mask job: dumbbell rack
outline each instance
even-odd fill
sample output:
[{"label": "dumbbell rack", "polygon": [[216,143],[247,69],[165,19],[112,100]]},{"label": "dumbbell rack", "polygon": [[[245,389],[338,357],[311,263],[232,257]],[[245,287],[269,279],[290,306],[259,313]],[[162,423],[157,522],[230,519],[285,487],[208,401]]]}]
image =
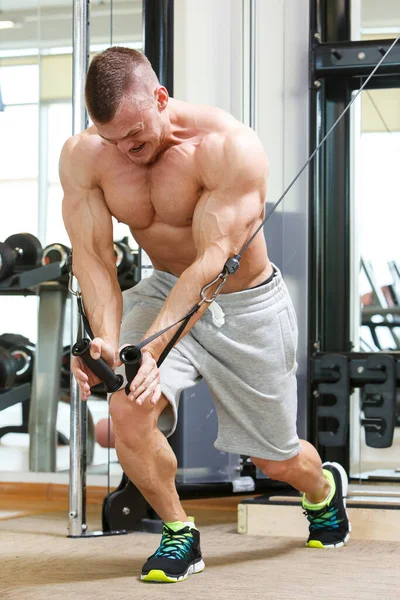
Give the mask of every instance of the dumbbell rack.
[{"label": "dumbbell rack", "polygon": [[0,295],[39,295],[38,328],[32,388],[29,384],[17,387],[7,391],[1,396],[1,400],[8,401],[13,404],[25,400],[28,393],[31,397],[29,415],[29,466],[31,471],[43,471],[52,472],[56,471],[57,432],[56,428],[57,412],[60,390],[60,368],[62,356],[62,340],[66,299],[68,295],[67,281],[62,281],[60,264],[58,262],[16,273],[0,282]]}]

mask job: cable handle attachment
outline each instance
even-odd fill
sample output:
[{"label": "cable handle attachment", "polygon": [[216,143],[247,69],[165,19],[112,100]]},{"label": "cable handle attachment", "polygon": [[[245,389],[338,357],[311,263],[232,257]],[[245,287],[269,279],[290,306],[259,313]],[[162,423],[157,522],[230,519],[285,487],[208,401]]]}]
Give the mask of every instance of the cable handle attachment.
[{"label": "cable handle attachment", "polygon": [[90,350],[91,340],[87,338],[83,338],[74,344],[71,350],[73,356],[81,358],[83,361],[96,376],[104,383],[107,393],[112,393],[119,390],[123,382],[123,378],[121,375],[115,374],[111,368],[103,358],[93,359],[90,354]]},{"label": "cable handle attachment", "polygon": [[119,356],[125,367],[127,382],[125,388],[125,392],[128,397],[130,390],[130,385],[133,380],[138,372],[140,368],[142,360],[142,352],[140,348],[134,345],[130,345],[124,347],[120,352]]}]

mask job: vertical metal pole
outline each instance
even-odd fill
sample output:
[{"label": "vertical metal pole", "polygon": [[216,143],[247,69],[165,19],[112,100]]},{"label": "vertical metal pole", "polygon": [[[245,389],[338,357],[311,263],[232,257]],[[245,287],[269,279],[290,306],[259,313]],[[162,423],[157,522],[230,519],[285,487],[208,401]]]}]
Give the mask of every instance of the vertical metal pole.
[{"label": "vertical metal pole", "polygon": [[[318,349],[324,352],[346,352],[350,350],[349,312],[350,308],[350,229],[351,219],[350,186],[350,117],[348,113],[328,139],[310,173],[313,178],[311,182],[310,207],[310,241],[309,248],[310,288],[309,339],[318,345],[310,349],[311,354]],[[310,153],[315,145],[322,138],[346,107],[351,98],[348,78],[323,78],[316,82],[311,78],[311,106],[315,113],[309,118],[315,120],[310,132]],[[320,23],[321,31],[311,31],[312,36],[320,32],[322,42],[350,41],[350,0],[313,0],[311,4],[311,27],[315,28]],[[337,461],[349,470],[349,447],[330,448],[318,445],[318,424],[314,416],[314,429],[311,437],[324,461]],[[311,51],[316,40],[311,38]],[[311,411],[315,416],[314,400]]]},{"label": "vertical metal pole", "polygon": [[[309,343],[308,354],[310,358],[317,351],[319,342],[318,336],[320,329],[320,308],[317,291],[320,287],[320,280],[322,256],[321,241],[323,234],[320,230],[321,224],[320,207],[317,199],[321,197],[320,176],[321,153],[325,152],[323,146],[308,167],[309,177],[309,247],[308,268],[309,272],[308,283],[308,335]],[[310,90],[309,105],[310,109],[309,116],[309,153],[311,154],[321,141],[321,98],[324,93],[324,82],[314,80],[312,60],[310,60],[309,84]],[[321,17],[320,0],[310,0],[310,36],[309,49],[311,57],[313,50],[321,40]],[[309,431],[309,439],[315,444],[317,443],[318,425],[315,401],[311,388],[311,379],[309,375],[307,384],[309,403],[308,413]]]},{"label": "vertical metal pole", "polygon": [[89,0],[74,0],[73,5],[73,89],[72,93],[73,115],[73,135],[87,128],[88,124],[88,120],[84,97],[84,90],[89,58],[88,27],[89,27],[88,16],[88,8]]},{"label": "vertical metal pole", "polygon": [[166,87],[170,95],[173,96],[173,34],[174,12],[174,0],[147,0],[143,0],[143,49],[144,53],[149,60],[161,84]]},{"label": "vertical metal pole", "polygon": [[250,44],[249,67],[249,126],[255,130],[256,128],[256,41],[257,43],[256,34],[256,0],[250,0],[250,23],[249,38]]},{"label": "vertical metal pole", "polygon": [[[150,62],[158,78],[161,85],[166,87],[170,96],[173,97],[173,82],[174,66],[173,62],[174,50],[174,0],[143,0],[142,4],[143,36],[143,52]],[[151,262],[147,254],[139,247],[140,278],[148,276],[152,270]]]},{"label": "vertical metal pole", "polygon": [[[87,410],[86,403],[82,403],[78,386],[75,380],[71,375],[70,449],[69,498],[69,521],[68,528],[69,536],[80,536],[86,529],[85,517],[86,467],[85,453],[86,447],[85,427]],[[89,57],[88,52],[88,4],[89,0],[73,0],[73,90],[72,94],[73,116],[73,135],[87,128],[88,122],[84,99],[84,89]],[[75,298],[71,295],[71,347],[76,342],[80,321],[80,317]]]}]

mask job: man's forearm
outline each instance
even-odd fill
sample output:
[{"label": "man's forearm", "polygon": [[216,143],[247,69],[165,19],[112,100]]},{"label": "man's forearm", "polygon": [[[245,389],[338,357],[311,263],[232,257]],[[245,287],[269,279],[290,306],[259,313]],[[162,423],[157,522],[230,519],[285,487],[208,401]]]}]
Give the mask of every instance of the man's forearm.
[{"label": "man's forearm", "polygon": [[[214,270],[210,270],[209,266],[205,267],[204,263],[196,262],[184,271],[171,291],[164,304],[162,309],[150,328],[142,338],[145,339],[167,327],[185,316],[201,299],[200,293],[202,288],[213,280],[218,274]],[[146,345],[144,349],[149,351],[155,360],[157,361],[169,342],[173,337],[178,329],[179,325],[173,328],[152,342]],[[209,303],[203,303],[199,310],[192,316],[181,337],[188,333],[208,308]],[[218,284],[208,290],[207,296],[210,297]]]},{"label": "man's forearm", "polygon": [[119,340],[122,314],[122,295],[119,285],[115,287],[113,292],[106,301],[98,302],[93,308],[92,312],[88,318],[94,335],[101,338],[117,349],[119,344]]},{"label": "man's forearm", "polygon": [[115,348],[118,348],[122,313],[122,293],[117,279],[107,275],[96,278],[96,282],[92,278],[83,275],[79,278],[78,272],[77,277],[80,285],[85,312],[94,336],[101,338]]}]

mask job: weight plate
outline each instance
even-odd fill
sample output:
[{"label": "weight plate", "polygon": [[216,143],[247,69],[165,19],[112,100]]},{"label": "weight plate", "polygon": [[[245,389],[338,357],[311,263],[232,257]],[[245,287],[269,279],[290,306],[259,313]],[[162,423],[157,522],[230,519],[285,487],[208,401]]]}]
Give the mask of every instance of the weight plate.
[{"label": "weight plate", "polygon": [[134,263],[134,257],[131,248],[126,244],[122,242],[114,242],[114,251],[116,264],[118,273],[123,273],[131,269]]},{"label": "weight plate", "polygon": [[58,262],[60,263],[60,266],[63,272],[67,272],[67,260],[69,255],[71,251],[67,246],[58,243],[54,243],[46,247],[43,252],[42,261],[41,259],[42,265],[47,265],[51,263]]},{"label": "weight plate", "polygon": [[14,253],[8,245],[4,243],[0,243],[0,281],[1,281],[11,276],[13,272],[15,257]]},{"label": "weight plate", "polygon": [[5,242],[10,248],[16,252],[15,263],[18,267],[34,267],[40,265],[43,251],[40,241],[33,235],[29,233],[19,233],[11,236],[6,239]]},{"label": "weight plate", "polygon": [[20,348],[14,349],[11,353],[16,361],[16,382],[21,383],[25,381],[29,381],[31,379],[33,368],[33,356],[30,351],[26,348]]}]

